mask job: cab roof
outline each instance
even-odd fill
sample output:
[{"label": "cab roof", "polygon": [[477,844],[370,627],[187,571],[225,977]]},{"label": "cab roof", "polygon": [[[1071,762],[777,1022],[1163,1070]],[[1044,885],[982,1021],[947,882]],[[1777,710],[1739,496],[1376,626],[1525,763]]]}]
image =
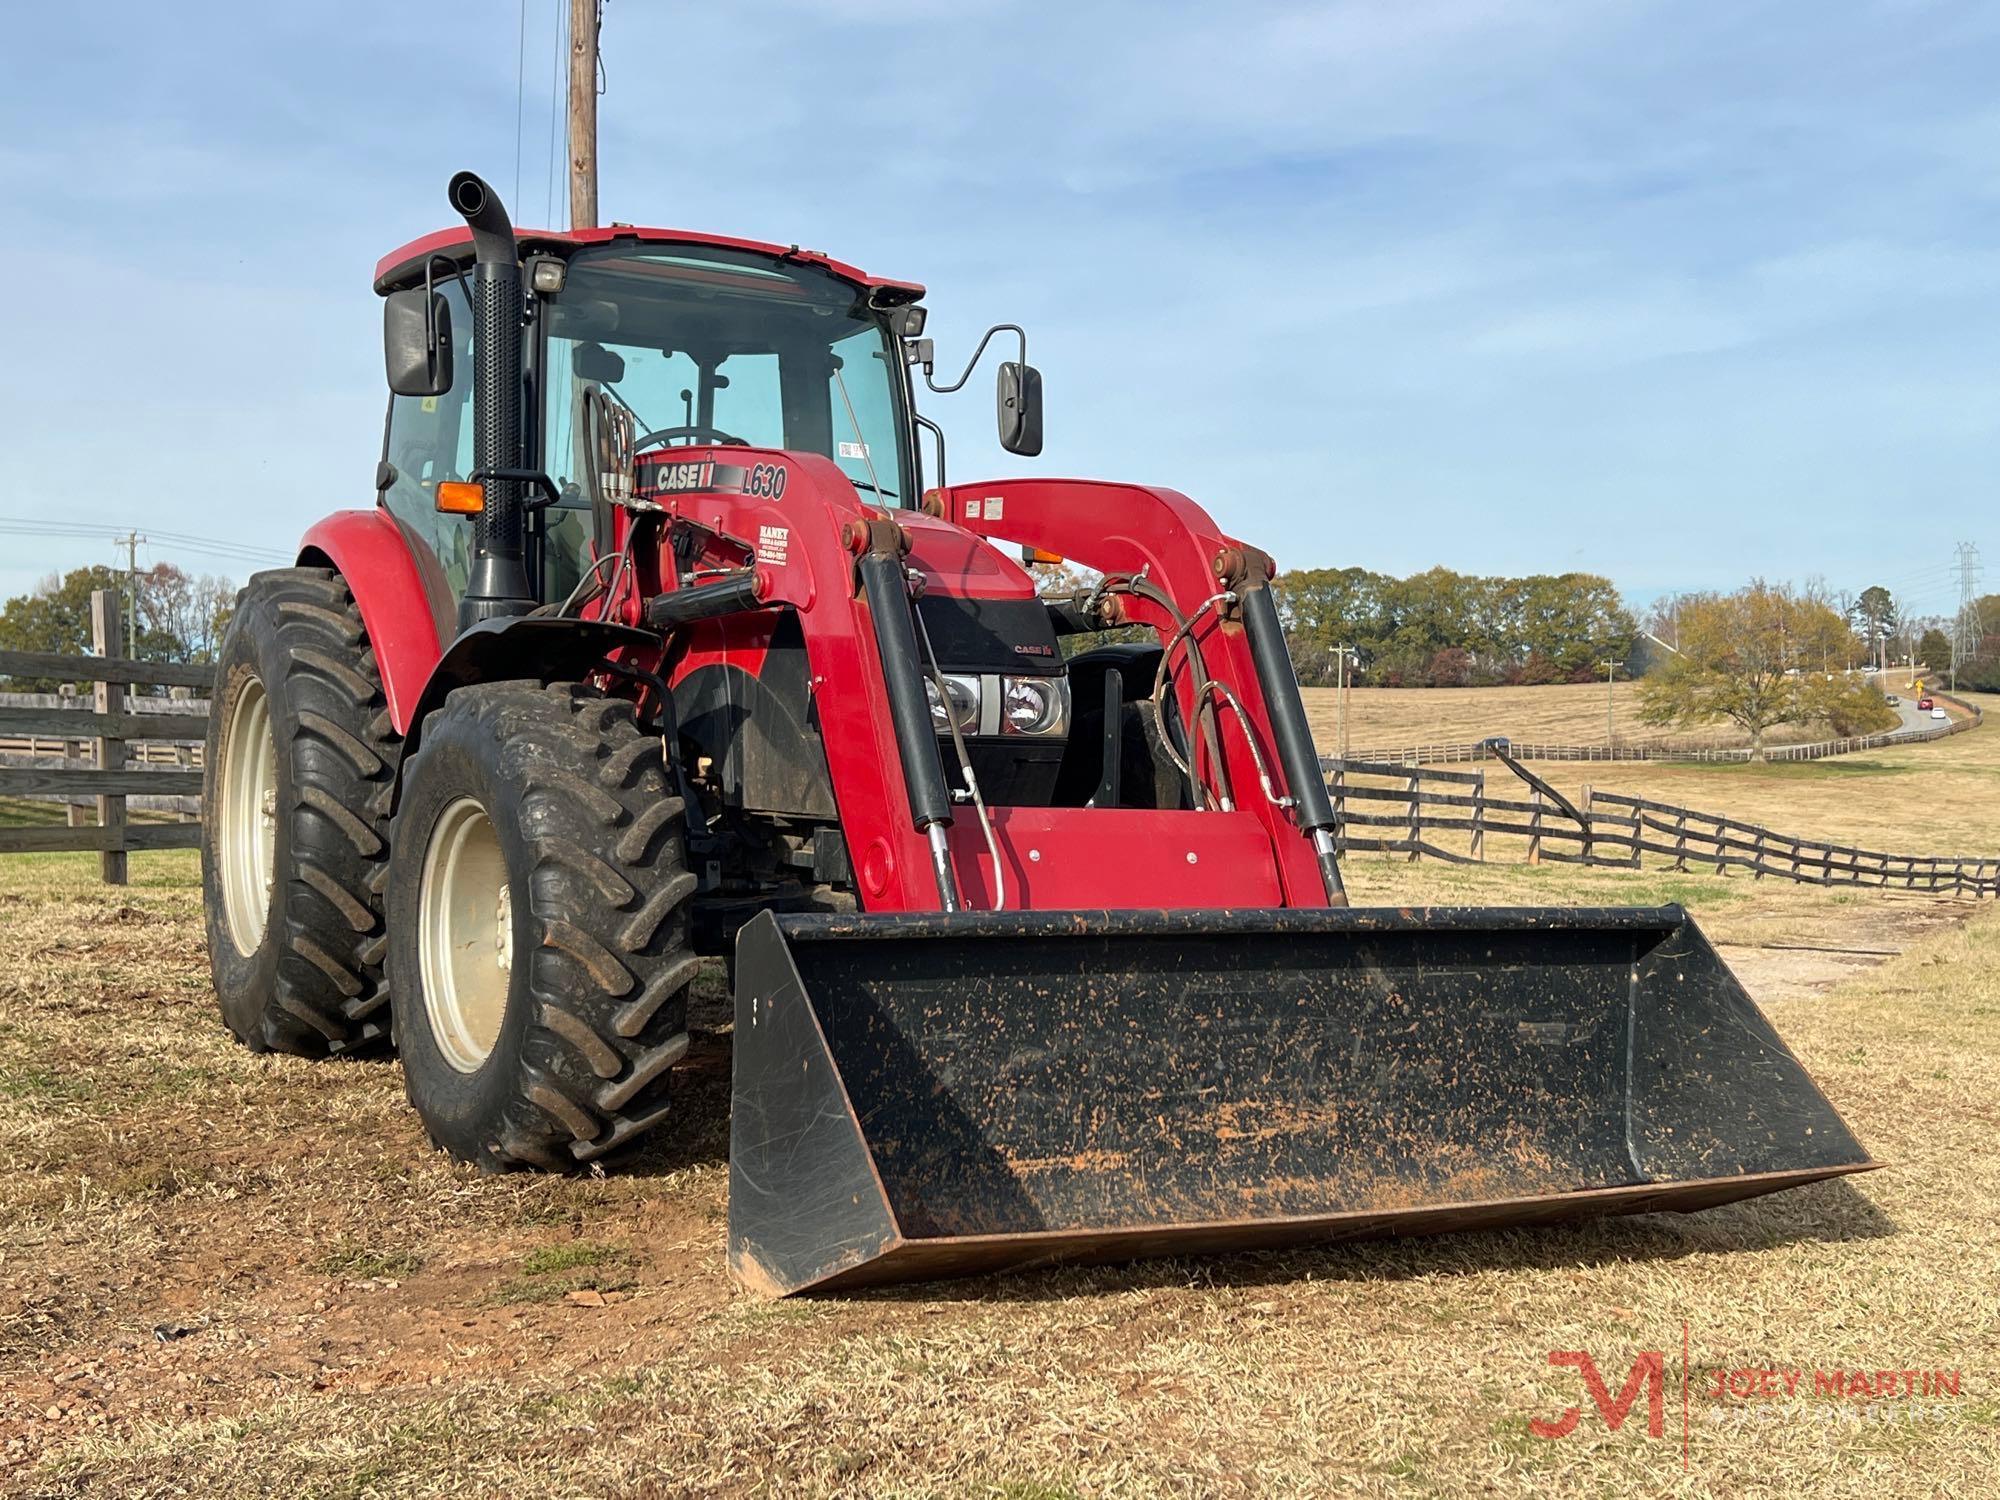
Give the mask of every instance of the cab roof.
[{"label": "cab roof", "polygon": [[[516,241],[524,255],[539,249],[563,253],[579,248],[622,241],[699,246],[764,253],[781,260],[816,266],[859,287],[888,294],[880,300],[892,306],[915,301],[925,294],[921,284],[878,277],[814,251],[759,241],[678,229],[616,225],[608,227],[566,231],[516,229]],[[381,294],[421,281],[427,260],[438,255],[469,263],[474,245],[469,227],[462,225],[419,238],[390,253],[377,263],[374,289]]]}]

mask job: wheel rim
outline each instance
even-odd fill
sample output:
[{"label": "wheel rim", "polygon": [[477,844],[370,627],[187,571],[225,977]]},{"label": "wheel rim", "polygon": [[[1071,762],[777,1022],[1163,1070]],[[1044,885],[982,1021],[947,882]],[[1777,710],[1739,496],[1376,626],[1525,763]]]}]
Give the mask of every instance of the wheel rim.
[{"label": "wheel rim", "polygon": [[218,812],[218,839],[226,923],[232,943],[243,956],[254,955],[264,943],[275,871],[277,763],[268,696],[261,682],[252,677],[241,692],[228,728],[219,780],[222,805]]},{"label": "wheel rim", "polygon": [[434,827],[425,856],[421,880],[418,941],[425,1008],[439,1052],[454,1069],[468,1074],[480,1068],[494,1051],[505,1018],[511,977],[513,927],[510,888],[505,860],[493,823],[477,800],[462,797],[448,806]]}]

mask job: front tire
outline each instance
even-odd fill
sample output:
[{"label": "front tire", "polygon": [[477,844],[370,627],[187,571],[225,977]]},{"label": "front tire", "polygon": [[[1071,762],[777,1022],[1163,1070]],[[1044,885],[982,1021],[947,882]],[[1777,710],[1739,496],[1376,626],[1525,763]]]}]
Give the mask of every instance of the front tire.
[{"label": "front tire", "polygon": [[426,720],[420,746],[406,773],[388,882],[389,972],[408,1094],[436,1145],[486,1170],[569,1169],[619,1149],[667,1118],[669,1073],[687,1050],[686,991],[699,966],[688,941],[688,902],[696,882],[686,869],[682,802],[670,794],[660,739],[639,730],[630,704],[577,686],[503,682],[458,689]]},{"label": "front tire", "polygon": [[400,754],[376,659],[352,594],[336,572],[296,567],[256,574],[241,593],[221,648],[205,753],[202,867],[211,972],[224,1023],[249,1048],[316,1057],[386,1045],[389,1033],[381,893],[388,860],[389,796]]}]

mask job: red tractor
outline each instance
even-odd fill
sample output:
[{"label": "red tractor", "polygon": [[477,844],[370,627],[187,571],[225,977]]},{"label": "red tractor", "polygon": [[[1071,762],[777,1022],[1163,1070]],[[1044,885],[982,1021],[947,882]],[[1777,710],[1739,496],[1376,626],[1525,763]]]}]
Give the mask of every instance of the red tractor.
[{"label": "red tractor", "polygon": [[[1060,1260],[1694,1207],[1862,1168],[1869,1159],[1679,910],[1361,910],[1346,905],[1337,828],[1274,606],[1272,562],[1174,490],[1057,478],[950,483],[942,429],[916,412],[914,370],[932,390],[956,389],[997,333],[1018,345],[996,397],[1002,446],[1039,452],[1042,387],[1024,333],[1004,325],[984,340],[957,382],[939,386],[921,290],[794,247],[628,226],[517,234],[491,188],[467,173],[448,189],[462,222],[380,262],[390,400],[375,500],[306,533],[295,567],[251,579],[220,654],[203,871],[221,1012],[255,1049],[328,1056],[394,1046],[432,1141],[463,1161],[561,1171],[672,1126],[689,984],[708,955],[732,965],[735,1004],[729,1260],[748,1285],[775,1292]],[[1098,578],[1068,599],[1043,599],[1001,541],[1077,561]]]}]

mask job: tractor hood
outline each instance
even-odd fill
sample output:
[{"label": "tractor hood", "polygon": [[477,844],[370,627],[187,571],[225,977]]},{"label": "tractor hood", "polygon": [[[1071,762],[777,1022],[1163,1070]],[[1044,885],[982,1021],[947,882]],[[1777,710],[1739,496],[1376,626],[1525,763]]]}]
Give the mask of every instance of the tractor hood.
[{"label": "tractor hood", "polygon": [[1036,596],[1035,582],[1022,565],[996,545],[957,526],[915,511],[897,512],[896,519],[911,539],[910,565],[925,574],[927,592],[986,598],[1031,599]]},{"label": "tractor hood", "polygon": [[1021,565],[995,545],[956,526],[916,513],[903,513],[897,516],[912,542],[909,565],[924,576],[925,588],[917,607],[942,668],[958,671],[1061,675],[1063,662],[1047,609],[1036,594],[1034,580]]}]

